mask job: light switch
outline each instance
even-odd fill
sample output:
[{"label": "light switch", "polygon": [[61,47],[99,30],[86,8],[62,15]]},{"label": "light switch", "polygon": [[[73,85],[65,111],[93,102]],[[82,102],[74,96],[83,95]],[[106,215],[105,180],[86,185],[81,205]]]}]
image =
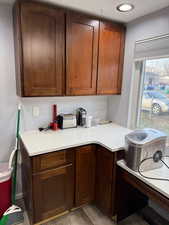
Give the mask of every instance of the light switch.
[{"label": "light switch", "polygon": [[39,107],[35,106],[33,106],[33,108],[32,112],[34,117],[38,117],[39,115]]}]

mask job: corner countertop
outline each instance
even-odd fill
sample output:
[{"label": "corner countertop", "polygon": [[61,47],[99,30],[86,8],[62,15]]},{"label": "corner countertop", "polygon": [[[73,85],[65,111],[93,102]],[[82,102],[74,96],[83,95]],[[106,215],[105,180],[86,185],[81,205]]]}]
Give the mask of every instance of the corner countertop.
[{"label": "corner countertop", "polygon": [[97,144],[101,145],[109,150],[113,152],[123,149],[125,145],[125,135],[132,131],[128,129],[113,123],[105,125],[99,125],[94,127],[88,128],[74,128],[62,130],[54,131],[46,131],[40,132],[37,130],[31,131],[27,131],[20,134],[21,138],[28,152],[29,156],[35,156],[37,155],[51,152],[70,148],[90,144]]},{"label": "corner countertop", "polygon": [[[119,166],[133,175],[151,187],[162,194],[168,198],[169,198],[169,181],[153,180],[142,177],[139,173],[132,170],[128,167],[127,166],[124,160],[121,160],[117,162],[118,167]],[[145,176],[158,178],[162,178],[169,179],[169,172],[168,168],[164,165],[160,168],[148,171],[142,172]],[[165,161],[169,166],[169,159],[166,159]]]}]

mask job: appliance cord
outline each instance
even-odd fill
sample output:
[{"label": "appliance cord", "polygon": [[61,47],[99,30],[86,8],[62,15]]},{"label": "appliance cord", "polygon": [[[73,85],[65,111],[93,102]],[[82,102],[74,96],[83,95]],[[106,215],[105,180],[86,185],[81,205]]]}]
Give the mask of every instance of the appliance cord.
[{"label": "appliance cord", "polygon": [[[140,168],[142,164],[146,161],[150,159],[154,160],[154,157],[148,157],[150,158],[143,159],[140,163],[138,167],[138,171],[141,176],[147,179],[156,180],[165,181],[169,181],[169,179],[165,178],[158,178],[146,176],[142,173]],[[161,161],[169,170],[169,166],[161,159],[158,160]],[[169,158],[169,156],[165,156],[162,158]]]}]

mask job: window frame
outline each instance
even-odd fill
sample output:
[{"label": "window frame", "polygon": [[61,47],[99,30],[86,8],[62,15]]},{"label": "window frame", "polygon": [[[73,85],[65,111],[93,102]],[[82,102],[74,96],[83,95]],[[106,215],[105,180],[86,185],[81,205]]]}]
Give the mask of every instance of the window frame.
[{"label": "window frame", "polygon": [[[141,72],[140,70],[139,76],[138,76],[133,79],[130,96],[130,102],[129,107],[131,107],[130,112],[130,114],[128,117],[128,127],[132,129],[138,129],[139,127],[141,111],[141,106],[143,94],[145,75],[146,61],[149,60],[156,60],[164,58],[169,58],[169,55],[164,55],[162,56],[150,57],[142,58],[134,60],[132,74],[135,74],[136,70],[136,63],[138,63],[142,64],[140,67]],[[137,89],[134,90],[138,93],[136,97],[132,95],[135,86],[139,87]],[[169,144],[169,136],[168,138],[168,146]],[[135,103],[133,105],[133,99]],[[133,116],[130,116],[132,115],[133,113]],[[141,67],[142,65],[142,69]],[[134,115],[134,119],[133,117]]]}]

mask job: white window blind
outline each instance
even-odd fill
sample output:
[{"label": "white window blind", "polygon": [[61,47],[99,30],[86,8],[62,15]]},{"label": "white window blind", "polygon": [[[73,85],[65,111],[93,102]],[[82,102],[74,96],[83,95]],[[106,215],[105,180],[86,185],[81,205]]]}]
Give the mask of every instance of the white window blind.
[{"label": "white window blind", "polygon": [[167,35],[145,40],[136,42],[135,46],[135,50],[134,57],[136,60],[139,59],[143,59],[154,58],[158,57],[169,56],[169,34],[167,34]]}]

